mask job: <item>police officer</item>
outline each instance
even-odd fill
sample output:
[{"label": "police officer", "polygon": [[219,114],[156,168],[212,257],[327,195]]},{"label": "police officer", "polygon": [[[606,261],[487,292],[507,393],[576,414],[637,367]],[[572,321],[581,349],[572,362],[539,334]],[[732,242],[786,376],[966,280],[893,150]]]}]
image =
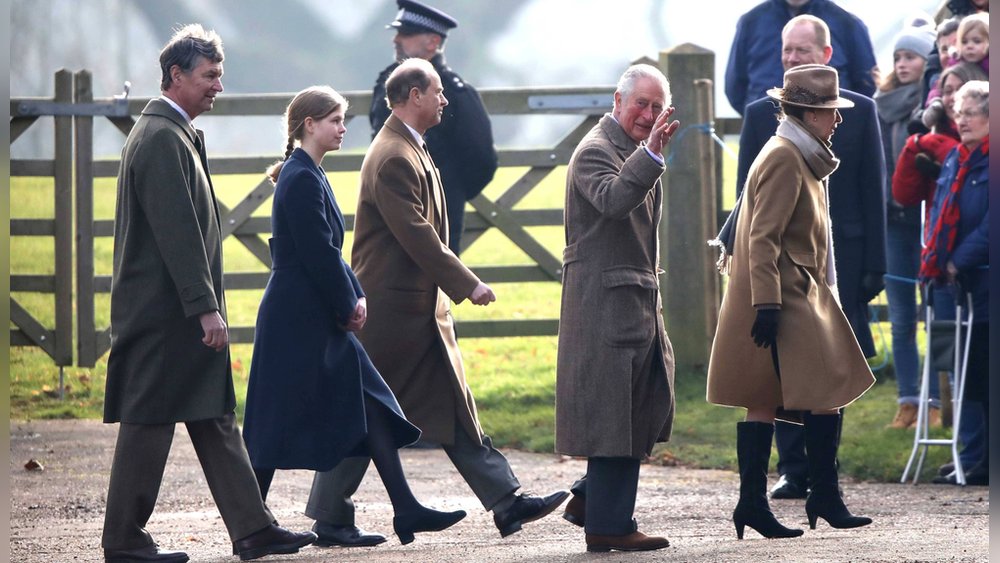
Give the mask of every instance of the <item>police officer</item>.
[{"label": "police officer", "polygon": [[449,226],[448,245],[456,255],[461,252],[460,240],[463,228],[465,204],[481,192],[494,176],[498,163],[489,117],[477,91],[446,64],[443,51],[447,33],[459,25],[455,19],[441,11],[413,0],[397,0],[399,11],[394,21],[387,25],[387,29],[395,29],[394,45],[396,61],[379,74],[373,92],[373,100],[369,115],[374,137],[382,127],[390,113],[385,97],[385,82],[390,73],[406,58],[421,58],[431,62],[441,79],[448,104],[445,108],[441,123],[427,132],[425,138],[429,151],[440,172],[446,197]]}]

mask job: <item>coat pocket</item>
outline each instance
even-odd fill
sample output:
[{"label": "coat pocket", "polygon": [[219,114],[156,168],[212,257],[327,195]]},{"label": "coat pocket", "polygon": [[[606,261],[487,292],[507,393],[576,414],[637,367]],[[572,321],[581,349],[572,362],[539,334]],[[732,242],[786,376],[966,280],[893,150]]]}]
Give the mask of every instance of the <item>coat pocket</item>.
[{"label": "coat pocket", "polygon": [[653,272],[641,269],[628,267],[614,267],[606,269],[602,272],[602,299],[599,305],[601,326],[597,329],[603,333],[605,342],[611,346],[624,347],[639,346],[650,342],[655,332],[656,294],[658,287],[656,276]]},{"label": "coat pocket", "polygon": [[785,250],[788,256],[799,276],[799,280],[797,280],[798,289],[804,295],[808,297],[815,291],[817,286],[813,273],[816,269],[816,256],[814,252],[806,251],[799,251]]}]

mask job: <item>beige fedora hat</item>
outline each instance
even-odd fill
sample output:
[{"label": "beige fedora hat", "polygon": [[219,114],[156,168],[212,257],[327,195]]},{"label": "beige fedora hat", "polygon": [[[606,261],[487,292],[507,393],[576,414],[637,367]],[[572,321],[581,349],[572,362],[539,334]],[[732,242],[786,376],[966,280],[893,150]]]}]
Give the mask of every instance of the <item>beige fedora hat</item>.
[{"label": "beige fedora hat", "polygon": [[772,88],[767,91],[768,96],[780,102],[798,106],[821,109],[834,108],[849,108],[854,106],[853,102],[839,96],[839,80],[836,70],[830,66],[818,64],[808,64],[791,68],[784,73],[784,86],[780,88]]}]

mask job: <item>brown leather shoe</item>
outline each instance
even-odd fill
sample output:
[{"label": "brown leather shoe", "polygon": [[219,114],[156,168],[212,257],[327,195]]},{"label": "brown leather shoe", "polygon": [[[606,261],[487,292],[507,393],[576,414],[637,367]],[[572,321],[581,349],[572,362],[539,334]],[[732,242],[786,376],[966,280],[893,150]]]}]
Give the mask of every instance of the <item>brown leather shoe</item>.
[{"label": "brown leather shoe", "polygon": [[289,554],[298,552],[300,548],[312,543],[317,540],[317,535],[311,531],[303,532],[293,532],[275,524],[271,524],[267,527],[246,537],[236,541],[234,546],[239,555],[241,560],[252,560],[272,554]]},{"label": "brown leather shoe", "polygon": [[661,549],[670,546],[669,542],[666,538],[646,535],[636,530],[630,534],[622,536],[609,536],[586,534],[587,552],[607,552],[612,550],[627,551],[645,551]]},{"label": "brown leather shoe", "polygon": [[585,524],[585,510],[586,506],[585,497],[582,495],[573,495],[566,505],[562,517],[569,522],[577,526],[583,527]]},{"label": "brown leather shoe", "polygon": [[897,411],[892,421],[886,428],[903,429],[912,428],[916,425],[918,410],[917,405],[907,403],[903,403],[898,406]]}]

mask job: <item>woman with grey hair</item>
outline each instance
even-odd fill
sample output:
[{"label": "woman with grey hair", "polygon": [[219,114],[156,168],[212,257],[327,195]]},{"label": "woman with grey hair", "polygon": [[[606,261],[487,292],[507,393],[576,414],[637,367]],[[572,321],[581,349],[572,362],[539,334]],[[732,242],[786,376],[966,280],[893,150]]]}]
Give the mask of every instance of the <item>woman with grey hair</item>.
[{"label": "woman with grey hair", "polygon": [[[956,93],[955,114],[961,142],[948,155],[943,164],[933,197],[924,235],[925,245],[921,258],[920,281],[929,287],[936,319],[954,319],[956,298],[963,304],[971,293],[973,319],[966,373],[964,400],[981,403],[984,420],[988,421],[989,393],[989,162],[989,82],[974,80],[965,83]],[[989,471],[988,423],[982,429],[982,455],[976,464],[966,472],[966,485],[988,485]],[[955,484],[954,473],[934,481]]]}]

